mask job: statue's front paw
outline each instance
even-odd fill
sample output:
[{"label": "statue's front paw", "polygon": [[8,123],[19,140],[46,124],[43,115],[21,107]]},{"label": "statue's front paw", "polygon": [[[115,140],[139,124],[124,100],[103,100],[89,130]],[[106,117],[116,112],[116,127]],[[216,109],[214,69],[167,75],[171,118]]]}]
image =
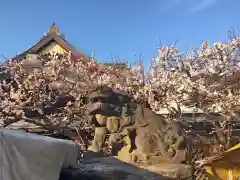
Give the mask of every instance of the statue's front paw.
[{"label": "statue's front paw", "polygon": [[131,162],[136,163],[138,159],[138,154],[137,150],[133,150],[131,153]]},{"label": "statue's front paw", "polygon": [[148,161],[148,155],[144,154],[142,156],[143,161]]},{"label": "statue's front paw", "polygon": [[138,158],[136,155],[131,155],[131,161],[132,163],[136,163]]}]

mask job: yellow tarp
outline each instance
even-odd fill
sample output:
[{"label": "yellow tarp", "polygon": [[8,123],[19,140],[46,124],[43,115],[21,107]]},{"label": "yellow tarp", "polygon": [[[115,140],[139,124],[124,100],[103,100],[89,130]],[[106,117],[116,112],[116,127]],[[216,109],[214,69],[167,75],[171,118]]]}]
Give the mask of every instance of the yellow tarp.
[{"label": "yellow tarp", "polygon": [[224,152],[223,153],[208,157],[203,160],[199,161],[200,162],[202,167],[212,176],[210,179],[229,180],[240,180],[240,142],[239,144]]}]

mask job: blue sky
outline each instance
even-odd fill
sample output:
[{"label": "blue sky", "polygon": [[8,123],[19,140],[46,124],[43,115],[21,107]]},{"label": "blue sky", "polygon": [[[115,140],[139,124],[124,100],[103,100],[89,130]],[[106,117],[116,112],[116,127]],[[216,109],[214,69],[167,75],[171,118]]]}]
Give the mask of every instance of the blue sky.
[{"label": "blue sky", "polygon": [[234,27],[239,33],[240,13],[240,0],[120,0],[61,0],[58,1],[54,0],[49,1],[45,0],[38,1],[30,0],[16,1],[18,0],[0,0],[0,53],[7,57],[11,56],[26,49],[32,45],[46,32],[53,21],[58,25],[61,31],[65,36],[73,45],[89,54],[93,51],[99,61],[109,61],[117,55],[121,60],[126,60],[132,62],[141,55],[146,62],[154,56],[157,44],[160,42],[167,45],[177,40],[179,46],[183,50],[197,46],[203,40],[207,40],[212,41],[216,40],[223,41],[227,40],[229,27]]}]

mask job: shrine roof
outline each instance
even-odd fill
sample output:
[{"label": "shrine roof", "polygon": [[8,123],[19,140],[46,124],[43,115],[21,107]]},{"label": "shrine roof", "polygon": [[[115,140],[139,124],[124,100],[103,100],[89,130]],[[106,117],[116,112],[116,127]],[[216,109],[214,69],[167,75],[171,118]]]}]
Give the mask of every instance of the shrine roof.
[{"label": "shrine roof", "polygon": [[54,42],[59,45],[68,52],[72,52],[71,53],[74,58],[79,58],[83,57],[85,60],[89,60],[91,58],[88,56],[83,52],[75,48],[61,35],[59,30],[57,26],[56,26],[54,22],[53,24],[49,29],[48,33],[47,33],[34,45],[22,53],[14,57],[13,60],[20,60],[24,59],[27,54],[38,54],[43,48],[47,47],[50,43]]}]

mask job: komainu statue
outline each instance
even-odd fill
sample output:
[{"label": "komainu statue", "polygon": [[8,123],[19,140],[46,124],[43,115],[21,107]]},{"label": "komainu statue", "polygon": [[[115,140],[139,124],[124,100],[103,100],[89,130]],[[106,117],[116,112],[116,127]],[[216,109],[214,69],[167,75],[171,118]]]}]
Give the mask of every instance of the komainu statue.
[{"label": "komainu statue", "polygon": [[109,135],[112,142],[117,142],[119,138],[124,140],[125,144],[118,152],[119,159],[130,162],[137,163],[142,163],[155,164],[164,162],[175,163],[182,163],[187,161],[187,147],[188,147],[185,134],[180,125],[168,120],[162,116],[157,114],[143,104],[138,102],[132,98],[127,94],[117,92],[110,88],[103,86],[97,88],[90,92],[89,97],[88,111],[89,117],[89,123],[94,124],[96,128],[94,138],[91,145],[88,149],[95,152],[99,152],[102,151],[106,136]]}]

